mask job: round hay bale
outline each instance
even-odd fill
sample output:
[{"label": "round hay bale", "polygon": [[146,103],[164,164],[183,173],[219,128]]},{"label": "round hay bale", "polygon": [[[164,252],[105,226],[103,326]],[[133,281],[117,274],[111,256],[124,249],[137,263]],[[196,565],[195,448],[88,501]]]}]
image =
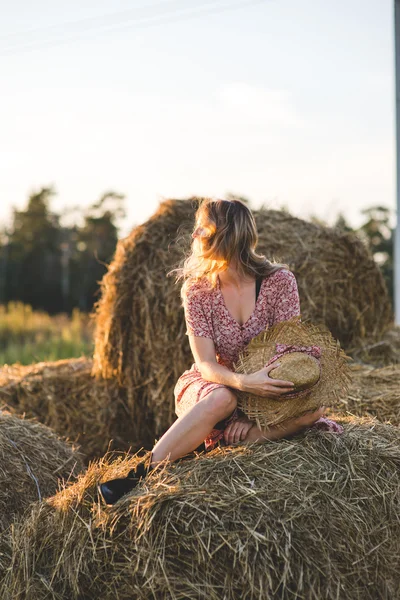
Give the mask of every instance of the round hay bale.
[{"label": "round hay bale", "polygon": [[[10,536],[4,533],[0,533],[0,583],[2,582],[6,574],[7,569],[11,562],[11,547]],[[0,592],[1,590],[1,583],[0,584]]]},{"label": "round hay bale", "polygon": [[74,447],[59,438],[52,430],[37,422],[20,418],[0,410],[0,581],[10,561],[10,529],[12,524],[24,515],[25,511],[36,501],[44,499],[55,494],[62,482],[74,480],[83,469],[83,465],[80,453]]},{"label": "round hay bale", "polygon": [[51,429],[33,420],[24,419],[1,410],[0,415],[0,480],[2,484],[0,488],[0,531],[4,531],[16,517],[22,515],[27,506],[36,501],[54,495],[58,488],[59,480],[75,478],[83,468],[82,457],[78,450],[59,438]]},{"label": "round hay bale", "polygon": [[12,540],[12,564],[4,583],[2,599],[42,600],[46,598],[144,600],[154,599],[182,600],[293,599],[317,600],[397,598],[400,590],[399,562],[400,558],[400,430],[390,425],[347,423],[343,435],[311,431],[291,439],[248,447],[224,448],[156,470],[132,492],[112,507],[103,508],[94,497],[96,482],[125,474],[137,459],[123,456],[118,464],[94,463],[79,481],[33,509],[31,516],[15,529]]},{"label": "round hay bale", "polygon": [[[175,419],[173,390],[179,376],[190,366],[192,359],[185,331],[184,315],[180,298],[180,288],[167,273],[179,263],[190,245],[195,213],[200,199],[193,198],[189,200],[169,200],[161,204],[157,213],[118,244],[115,257],[101,284],[102,293],[95,312],[95,346],[93,372],[96,376],[107,378],[117,377],[120,384],[127,388],[129,406],[135,425],[134,437],[151,439],[163,433]],[[254,211],[259,233],[259,250],[270,259],[287,263],[297,278],[303,319],[309,319],[316,325],[324,325],[349,353],[364,337],[379,339],[393,317],[389,299],[381,272],[363,243],[355,235],[295,218],[286,212],[262,209]]]},{"label": "round hay bale", "polygon": [[59,434],[79,444],[81,451],[86,456],[86,460],[101,456],[110,448],[128,451],[134,440],[139,448],[145,441],[138,436],[132,438],[131,416],[125,400],[126,393],[115,380],[103,380],[94,378],[91,373],[92,361],[85,358],[75,359],[40,363],[25,367],[18,365],[0,367],[0,401],[13,412],[37,418],[40,422],[50,427]]},{"label": "round hay bale", "polygon": [[338,414],[347,414],[359,416],[370,416],[375,417],[381,422],[388,422],[393,425],[400,425],[400,364],[391,365],[381,368],[375,368],[371,365],[366,365],[352,364],[350,368],[352,376],[349,392],[347,397],[341,399],[335,409]]}]

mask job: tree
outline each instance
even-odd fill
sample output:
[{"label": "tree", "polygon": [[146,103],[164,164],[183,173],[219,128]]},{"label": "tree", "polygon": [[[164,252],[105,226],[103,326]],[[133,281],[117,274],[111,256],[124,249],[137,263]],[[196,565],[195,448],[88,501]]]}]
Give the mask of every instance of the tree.
[{"label": "tree", "polygon": [[5,226],[0,231],[0,304],[5,304],[7,300],[6,292],[7,288],[7,273],[9,257],[9,232]]},{"label": "tree", "polygon": [[13,214],[13,221],[8,242],[8,256],[6,280],[7,284],[7,299],[20,300],[37,308],[43,308],[50,312],[55,312],[61,304],[61,292],[59,275],[60,263],[59,232],[60,228],[58,216],[50,212],[50,200],[55,194],[54,188],[49,187],[33,193],[29,196],[27,208],[21,211],[14,209]]},{"label": "tree", "polygon": [[78,307],[85,311],[91,310],[99,288],[99,282],[106,271],[107,265],[113,256],[118,238],[118,230],[117,221],[125,215],[122,195],[112,191],[107,192],[87,209],[73,208],[74,217],[81,223],[61,224],[60,219],[67,216],[65,211],[61,216],[50,211],[50,203],[56,191],[50,187],[31,194],[25,210],[13,210],[13,221],[11,229],[0,237],[0,302],[5,303],[11,300],[18,300],[40,309],[53,313],[62,311],[71,312],[74,307]]},{"label": "tree", "polygon": [[96,300],[100,281],[106,272],[109,263],[113,257],[118,239],[118,228],[116,222],[125,216],[124,202],[124,196],[113,191],[109,191],[102,196],[98,202],[91,205],[85,212],[83,226],[77,230],[76,241],[76,251],[74,256],[73,267],[74,306],[78,306],[81,310],[86,311],[90,310]]},{"label": "tree", "polygon": [[379,205],[362,210],[362,214],[366,216],[367,220],[357,231],[358,235],[364,240],[382,271],[393,303],[394,299],[393,278],[393,249],[395,229],[391,227],[390,222],[393,216],[393,211],[387,207]]}]

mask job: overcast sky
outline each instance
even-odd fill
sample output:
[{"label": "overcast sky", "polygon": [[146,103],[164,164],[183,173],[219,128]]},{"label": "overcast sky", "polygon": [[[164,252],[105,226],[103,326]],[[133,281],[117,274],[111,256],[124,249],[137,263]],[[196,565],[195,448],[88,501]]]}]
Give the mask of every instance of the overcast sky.
[{"label": "overcast sky", "polygon": [[128,213],[124,231],[148,218],[163,198],[202,195],[222,197],[229,192],[249,197],[253,206],[286,207],[297,216],[317,215],[332,223],[340,210],[354,227],[362,222],[361,210],[379,203],[395,209],[395,128],[393,8],[392,0],[247,0],[71,0],[62,4],[43,0],[0,1],[0,222],[7,222],[12,206],[24,207],[31,192],[52,184],[58,192],[52,206],[56,212],[70,205],[89,205],[109,189],[125,194]]}]

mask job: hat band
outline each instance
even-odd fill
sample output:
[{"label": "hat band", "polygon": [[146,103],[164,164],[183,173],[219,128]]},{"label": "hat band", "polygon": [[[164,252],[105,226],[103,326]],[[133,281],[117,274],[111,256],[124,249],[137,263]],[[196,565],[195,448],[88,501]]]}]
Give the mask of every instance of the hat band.
[{"label": "hat band", "polygon": [[308,346],[286,345],[287,344],[276,343],[276,352],[281,354],[280,355],[291,352],[304,352],[318,359],[321,357],[321,349],[318,345]]},{"label": "hat band", "polygon": [[321,374],[321,366],[320,361],[321,353],[321,349],[318,345],[308,346],[304,346],[288,345],[284,344],[276,343],[276,354],[266,363],[266,367],[274,362],[284,355],[289,353],[296,352],[303,352],[317,359],[318,364],[320,373],[318,380],[311,386],[305,389],[298,392],[290,392],[285,394],[285,398],[306,396],[314,386],[318,384]]}]

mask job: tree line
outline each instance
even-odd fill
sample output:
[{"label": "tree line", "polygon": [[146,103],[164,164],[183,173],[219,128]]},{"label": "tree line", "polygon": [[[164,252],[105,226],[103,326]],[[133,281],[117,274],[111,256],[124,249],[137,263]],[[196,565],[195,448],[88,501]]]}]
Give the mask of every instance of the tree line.
[{"label": "tree line", "polygon": [[[31,194],[24,210],[13,209],[11,227],[2,228],[0,242],[0,304],[5,304],[11,301],[20,301],[30,305],[35,309],[45,310],[51,314],[62,312],[70,313],[74,307],[86,312],[91,310],[97,298],[99,284],[114,254],[118,238],[117,221],[124,216],[123,195],[111,191],[104,194],[101,198],[86,209],[75,207],[61,214],[57,214],[51,210],[50,203],[55,194],[54,188],[41,188],[38,193]],[[79,222],[66,225],[65,220],[72,217]]]},{"label": "tree line", "polygon": [[[51,211],[51,202],[56,193],[53,187],[46,187],[30,195],[25,210],[14,209],[10,226],[0,231],[0,304],[6,304],[11,301],[19,301],[52,314],[63,312],[70,313],[75,307],[85,312],[91,311],[94,303],[98,298],[99,284],[114,254],[118,238],[118,223],[125,215],[123,195],[112,191],[106,193],[96,202],[84,209],[76,207],[60,214]],[[357,231],[349,226],[343,215],[339,215],[334,225],[344,231],[353,231],[359,236],[371,251],[384,276],[393,303],[393,250],[394,230],[391,226],[392,211],[386,207],[376,206],[361,211],[366,220]],[[313,217],[313,221],[323,224],[320,219]],[[66,223],[71,218],[78,222]]]}]

